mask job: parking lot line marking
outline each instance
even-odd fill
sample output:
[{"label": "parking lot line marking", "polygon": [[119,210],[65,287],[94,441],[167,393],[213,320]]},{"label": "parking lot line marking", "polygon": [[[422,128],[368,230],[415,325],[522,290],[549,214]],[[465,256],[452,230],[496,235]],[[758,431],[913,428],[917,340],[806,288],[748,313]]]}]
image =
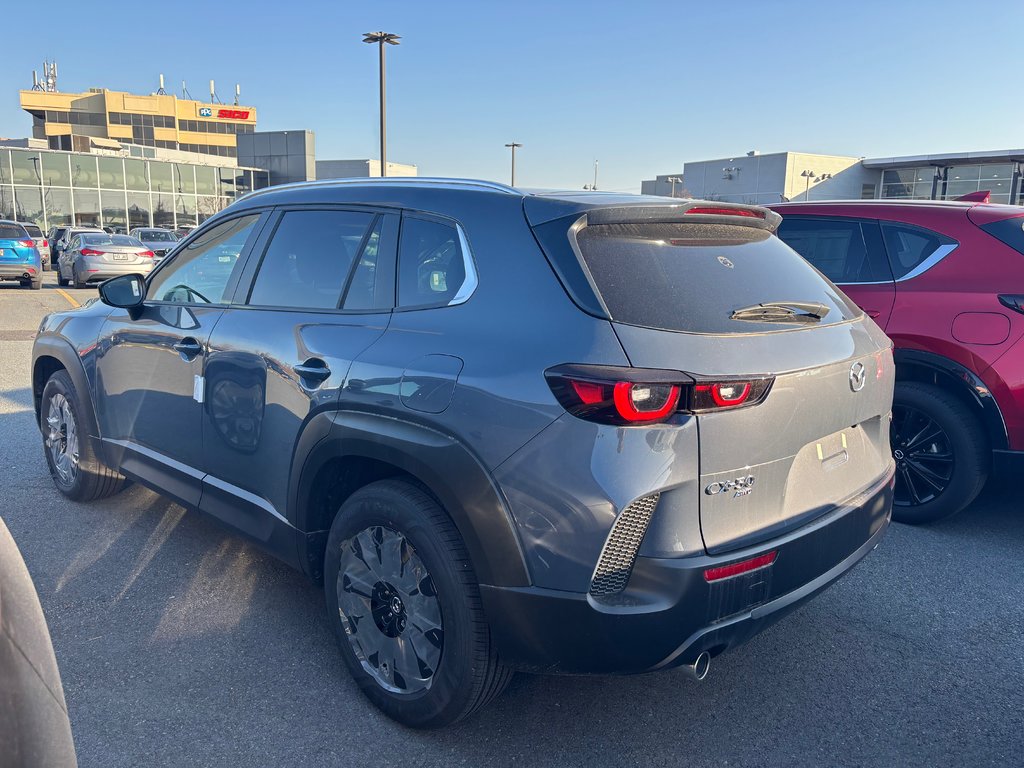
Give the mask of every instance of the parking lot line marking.
[{"label": "parking lot line marking", "polygon": [[75,298],[65,291],[57,287],[57,292],[67,300],[71,305],[71,306],[76,308],[80,306],[80,304]]}]

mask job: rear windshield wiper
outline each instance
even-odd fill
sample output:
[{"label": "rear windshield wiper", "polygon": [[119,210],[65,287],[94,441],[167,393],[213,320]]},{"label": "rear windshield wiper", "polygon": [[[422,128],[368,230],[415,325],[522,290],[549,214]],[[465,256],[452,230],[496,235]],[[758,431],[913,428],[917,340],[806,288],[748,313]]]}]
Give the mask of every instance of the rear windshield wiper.
[{"label": "rear windshield wiper", "polygon": [[755,305],[734,310],[730,315],[731,319],[748,321],[769,322],[813,323],[823,319],[829,313],[829,308],[818,302],[780,301],[778,302],[766,302]]}]

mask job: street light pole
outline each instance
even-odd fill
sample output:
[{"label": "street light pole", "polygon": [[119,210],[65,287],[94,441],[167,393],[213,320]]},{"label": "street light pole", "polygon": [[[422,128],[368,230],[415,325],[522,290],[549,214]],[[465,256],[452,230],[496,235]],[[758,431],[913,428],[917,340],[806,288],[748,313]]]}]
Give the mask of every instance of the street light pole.
[{"label": "street light pole", "polygon": [[816,178],[816,174],[813,170],[805,169],[800,175],[805,178],[805,201],[809,200],[809,186],[811,179]]},{"label": "street light pole", "polygon": [[516,149],[522,147],[523,145],[514,141],[504,146],[511,149],[511,182],[510,186],[515,186],[515,161]]},{"label": "street light pole", "polygon": [[676,183],[682,183],[682,179],[677,176],[671,176],[665,180],[671,183],[671,189],[670,196],[675,199],[675,187]]},{"label": "street light pole", "polygon": [[386,91],[385,44],[398,45],[399,35],[379,31],[364,34],[363,42],[370,44],[375,43],[379,45],[379,87],[380,109],[380,176],[385,178],[387,174],[386,159]]}]

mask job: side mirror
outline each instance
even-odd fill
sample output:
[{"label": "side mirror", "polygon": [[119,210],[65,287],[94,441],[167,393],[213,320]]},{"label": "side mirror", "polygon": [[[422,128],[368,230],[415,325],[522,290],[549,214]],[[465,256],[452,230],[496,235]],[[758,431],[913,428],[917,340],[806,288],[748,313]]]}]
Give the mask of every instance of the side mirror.
[{"label": "side mirror", "polygon": [[141,274],[127,274],[107,280],[99,285],[99,297],[105,304],[115,307],[129,309],[139,308],[143,303],[146,295],[146,282]]}]

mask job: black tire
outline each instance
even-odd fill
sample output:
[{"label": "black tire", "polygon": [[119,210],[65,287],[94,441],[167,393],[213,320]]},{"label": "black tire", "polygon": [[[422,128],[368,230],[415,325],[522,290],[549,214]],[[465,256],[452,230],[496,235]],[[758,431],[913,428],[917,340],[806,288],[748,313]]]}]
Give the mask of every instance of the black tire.
[{"label": "black tire", "polygon": [[36,279],[31,281],[29,286],[31,290],[40,290],[42,285],[42,281],[40,277]]},{"label": "black tire", "polygon": [[66,287],[69,283],[68,279],[64,278],[62,273],[58,266],[57,270],[57,280],[58,286],[62,287]]},{"label": "black tire", "polygon": [[46,259],[41,261],[41,268],[43,272],[51,271],[50,270],[50,264],[48,259]]},{"label": "black tire", "polygon": [[[67,371],[61,370],[53,374],[47,382],[42,393],[40,416],[40,423],[44,444],[44,450],[51,475],[58,490],[67,497],[76,501],[90,501],[107,497],[119,492],[125,486],[125,478],[120,473],[104,464],[97,456],[93,439],[89,436],[84,415],[88,404],[84,403]],[[78,450],[77,468],[70,473],[59,465],[50,444],[60,439],[54,436],[50,421],[50,417],[62,402],[67,404],[74,427]],[[66,427],[62,434],[68,435],[71,430]]]},{"label": "black tire", "polygon": [[[443,509],[420,488],[401,480],[383,480],[360,489],[344,502],[332,525],[325,555],[325,596],[330,619],[337,636],[346,665],[365,695],[389,717],[407,726],[417,728],[439,728],[466,718],[503,691],[513,676],[512,670],[500,663],[492,644],[489,629],[483,614],[478,584],[461,536]],[[343,587],[338,578],[344,549],[354,551],[355,538],[378,531],[399,535],[412,550],[404,549],[403,572],[416,556],[429,575],[418,584],[430,585],[419,593],[439,601],[442,632],[439,658],[426,689],[408,693],[386,689],[356,655],[356,639],[350,639],[339,599]],[[358,626],[368,626],[372,632],[377,613],[370,618],[353,617],[353,638],[358,637]],[[348,584],[346,599],[351,600],[351,593],[362,594],[343,576],[342,582]],[[378,662],[386,651],[378,653],[377,675],[387,665]],[[366,611],[372,606],[369,596],[365,596]],[[376,586],[388,583],[381,579]]]},{"label": "black tire", "polygon": [[[991,453],[982,425],[965,404],[954,396],[935,386],[914,382],[897,382],[893,407],[892,447],[897,463],[897,482],[892,518],[901,523],[921,524],[939,521],[961,511],[973,501],[984,487],[990,467]],[[935,435],[934,439],[921,439],[915,447],[913,437],[925,431],[929,420],[928,436]],[[915,453],[907,449],[918,448]]]},{"label": "black tire", "polygon": [[80,279],[76,268],[72,265],[72,279],[73,287],[77,289],[85,289],[88,284]]}]

